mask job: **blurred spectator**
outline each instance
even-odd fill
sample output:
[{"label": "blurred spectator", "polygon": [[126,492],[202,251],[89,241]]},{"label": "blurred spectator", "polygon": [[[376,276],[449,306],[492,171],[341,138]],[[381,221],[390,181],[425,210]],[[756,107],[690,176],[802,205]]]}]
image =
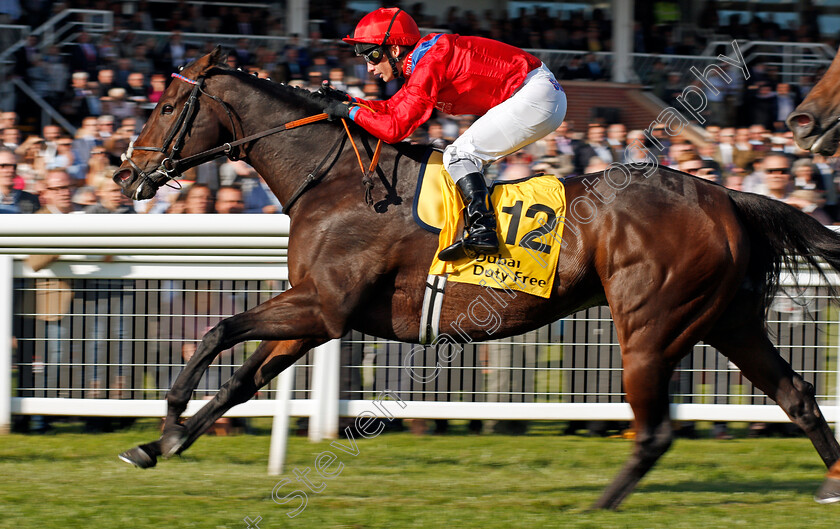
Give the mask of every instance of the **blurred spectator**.
[{"label": "blurred spectator", "polygon": [[114,131],[115,123],[115,119],[113,115],[107,114],[103,114],[97,118],[97,133],[99,137],[103,142],[110,138]]},{"label": "blurred spectator", "polygon": [[110,68],[103,68],[98,71],[96,81],[97,85],[95,90],[93,92],[96,97],[100,98],[107,95],[108,91],[112,88],[116,87],[114,70]]},{"label": "blurred spectator", "polygon": [[43,127],[41,132],[45,143],[43,153],[47,167],[51,166],[54,162],[57,151],[57,141],[61,135],[61,127],[53,124],[48,124]]},{"label": "blurred spectator", "polygon": [[131,59],[131,65],[132,71],[139,72],[148,77],[154,70],[154,65],[152,61],[149,57],[149,48],[144,44],[138,44],[134,49]]},{"label": "blurred spectator", "polygon": [[97,67],[99,63],[99,52],[96,46],[92,43],[90,35],[83,30],[78,36],[76,45],[71,47],[70,60],[70,66],[72,70],[85,72],[92,76],[96,73]]},{"label": "blurred spectator", "polygon": [[627,130],[625,125],[621,123],[613,123],[607,127],[606,136],[606,140],[611,152],[613,161],[620,161],[623,157],[626,146],[627,134]]},{"label": "blurred spectator", "polygon": [[116,169],[110,163],[107,152],[103,146],[95,146],[90,152],[90,157],[88,161],[86,174],[84,179],[86,185],[99,189],[99,182],[103,179],[110,179]]},{"label": "blurred spectator", "polygon": [[582,174],[589,161],[591,157],[596,156],[608,164],[613,162],[613,154],[611,149],[605,138],[605,128],[600,124],[594,123],[589,126],[585,143],[580,143],[575,154],[574,163],[577,174]]},{"label": "blurred spectator", "polygon": [[573,155],[562,154],[558,151],[556,138],[557,133],[556,131],[533,143],[531,152],[535,152],[536,160],[533,164],[532,169],[535,172],[541,172],[561,177],[567,176],[572,173],[574,169],[573,160]]},{"label": "blurred spectator", "polygon": [[442,125],[439,121],[431,120],[427,123],[428,132],[427,130],[427,141],[425,142],[433,146],[434,148],[443,150],[451,142],[444,138]]},{"label": "blurred spectator", "polygon": [[703,162],[704,167],[711,169],[715,181],[719,183],[723,183],[723,171],[721,166],[717,160],[715,160],[716,147],[714,143],[709,142],[705,143],[702,143],[697,149],[699,156]]},{"label": "blurred spectator", "polygon": [[743,191],[743,182],[747,172],[743,169],[735,167],[726,175],[725,182],[725,186],[733,190],[739,191]]},{"label": "blurred spectator", "polygon": [[46,174],[46,162],[43,153],[45,149],[45,144],[43,139],[37,136],[29,136],[15,151],[18,157],[17,174],[24,179],[24,189],[31,192],[37,192],[36,188],[39,182],[43,180]]},{"label": "blurred spectator", "polygon": [[234,214],[243,213],[244,209],[244,203],[242,190],[238,186],[230,185],[219,187],[216,194],[215,207],[215,212],[221,214]]},{"label": "blurred spectator", "polygon": [[145,83],[145,78],[143,74],[139,72],[132,72],[127,79],[126,96],[129,100],[139,104],[142,103],[148,102],[148,96],[149,90]]},{"label": "blurred spectator", "polygon": [[20,146],[22,138],[20,130],[13,126],[2,129],[2,138],[3,146],[10,149],[16,149]]},{"label": "blurred spectator", "polygon": [[714,158],[724,169],[729,170],[735,166],[735,147],[734,145],[735,129],[730,127],[720,129],[719,140]]},{"label": "blurred spectator", "polygon": [[15,62],[13,71],[16,76],[21,77],[29,83],[28,70],[40,57],[39,39],[37,35],[33,34],[29,34],[26,38],[26,43],[14,52],[14,56]]},{"label": "blurred spectator", "polygon": [[120,120],[130,117],[136,116],[137,112],[137,102],[132,100],[128,100],[126,96],[126,90],[119,87],[110,89],[107,96],[102,98],[102,111]]},{"label": "blurred spectator", "polygon": [[245,213],[279,213],[281,208],[276,198],[253,167],[241,161],[228,161],[223,164],[219,171],[221,184],[225,185],[236,184],[242,188],[245,205]]},{"label": "blurred spectator", "polygon": [[759,124],[767,128],[774,128],[774,122],[778,113],[777,106],[776,95],[769,84],[760,84],[750,107],[752,111],[752,122]]},{"label": "blurred spectator", "polygon": [[213,210],[213,193],[210,188],[203,184],[192,184],[186,191],[181,193],[184,197],[182,211],[177,211],[178,207],[173,213],[187,213],[194,214],[211,213]]},{"label": "blurred spectator", "polygon": [[790,171],[790,162],[787,156],[774,154],[770,154],[764,158],[762,163],[766,190],[766,195],[776,199],[786,201],[792,191],[792,187]]},{"label": "blurred spectator", "polygon": [[150,87],[148,95],[148,100],[153,103],[158,103],[162,95],[166,88],[166,77],[161,74],[153,74],[150,80]]},{"label": "blurred spectator", "polygon": [[18,123],[18,117],[16,112],[12,111],[4,111],[0,113],[0,130],[16,127]]},{"label": "blurred spectator", "polygon": [[[44,187],[41,196],[43,207],[36,213],[66,214],[78,211],[78,209],[72,200],[74,189],[73,182],[69,174],[64,169],[58,168],[48,170],[44,179]],[[31,266],[36,270],[35,266]]]},{"label": "blurred spectator", "polygon": [[791,168],[791,172],[793,176],[793,184],[795,189],[800,190],[813,190],[822,198],[824,190],[824,183],[815,165],[808,159],[799,159],[794,162]]},{"label": "blurred spectator", "polygon": [[606,71],[604,69],[594,53],[589,53],[585,55],[582,65],[583,66],[587,78],[593,80],[598,80],[607,77]]},{"label": "blurred spectator", "polygon": [[72,139],[68,136],[64,135],[59,137],[55,142],[55,151],[51,159],[49,158],[46,159],[47,169],[60,168],[67,170],[70,175],[75,181],[83,178],[83,166],[76,163],[75,157],[72,151]]},{"label": "blurred spectator", "polygon": [[133,207],[122,193],[120,186],[109,177],[101,177],[95,185],[97,199],[97,203],[84,209],[87,214],[121,214],[136,213]]},{"label": "blurred spectator", "polygon": [[685,172],[706,180],[716,181],[717,177],[712,169],[706,166],[701,158],[696,153],[690,152],[685,152],[679,155],[677,168],[681,171]]},{"label": "blurred spectator", "polygon": [[75,206],[82,209],[86,208],[89,206],[93,206],[97,203],[96,190],[93,186],[83,186],[78,188],[73,195],[72,200]]},{"label": "blurred spectator", "polygon": [[176,71],[178,68],[186,63],[187,51],[186,45],[183,43],[181,31],[175,30],[170,36],[161,48],[158,55],[160,62],[160,67],[165,71]]},{"label": "blurred spectator", "polygon": [[572,136],[573,128],[572,123],[566,119],[555,131],[555,142],[557,146],[557,151],[559,155],[569,156],[573,158],[576,150],[581,142]]},{"label": "blurred spectator", "polygon": [[787,129],[784,123],[788,116],[792,113],[800,101],[791,89],[790,85],[786,83],[779,83],[776,87],[776,114],[774,118],[774,125],[773,130],[778,131],[783,131]]},{"label": "blurred spectator", "polygon": [[771,137],[767,129],[762,125],[758,124],[754,124],[747,128],[749,132],[749,143],[754,153],[762,153],[770,151],[772,147]]},{"label": "blurred spectator", "polygon": [[75,71],[71,77],[71,85],[63,98],[60,108],[62,114],[75,126],[79,126],[85,117],[98,115],[99,111],[99,103],[94,93],[88,87],[88,80],[89,76],[86,72],[80,71]]},{"label": "blurred spectator", "polygon": [[15,188],[17,161],[17,157],[14,151],[4,147],[0,147],[0,213],[33,213],[40,209],[40,205],[38,197],[30,193]]},{"label": "blurred spectator", "polygon": [[823,208],[824,200],[819,192],[815,190],[797,189],[792,192],[785,201],[789,204],[806,213],[825,225],[833,224],[833,220]]},{"label": "blurred spectator", "polygon": [[748,128],[737,128],[734,134],[733,155],[733,161],[736,166],[746,169],[750,163],[754,161],[757,157],[757,153],[753,150],[753,146],[750,142],[750,132]]}]

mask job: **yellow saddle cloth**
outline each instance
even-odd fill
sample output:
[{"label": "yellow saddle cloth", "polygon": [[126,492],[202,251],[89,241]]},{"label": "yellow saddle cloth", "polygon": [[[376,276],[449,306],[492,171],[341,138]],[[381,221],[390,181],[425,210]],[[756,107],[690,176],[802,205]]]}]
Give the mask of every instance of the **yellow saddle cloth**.
[{"label": "yellow saddle cloth", "polygon": [[498,233],[501,246],[498,254],[481,256],[474,260],[466,259],[450,262],[437,260],[437,253],[460,238],[459,225],[463,204],[458,192],[443,168],[440,151],[432,151],[420,174],[414,205],[415,220],[423,228],[439,234],[439,246],[431,265],[430,274],[437,275],[448,274],[448,281],[476,284],[493,288],[513,289],[546,298],[550,297],[560,252],[566,205],[564,185],[554,176],[537,176],[513,182],[499,182],[491,187],[491,202],[498,219]]}]

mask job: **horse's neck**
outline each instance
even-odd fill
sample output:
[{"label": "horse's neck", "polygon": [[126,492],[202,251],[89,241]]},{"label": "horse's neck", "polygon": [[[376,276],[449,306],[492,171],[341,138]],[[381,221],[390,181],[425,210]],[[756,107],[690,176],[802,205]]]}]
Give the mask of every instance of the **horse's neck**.
[{"label": "horse's neck", "polygon": [[[249,150],[246,161],[255,168],[278,198],[282,205],[286,203],[303,181],[329,153],[330,148],[344,132],[339,128],[320,125],[304,125],[299,128],[275,133],[255,141]],[[242,128],[241,134],[245,137],[263,132],[298,119],[308,117],[304,113],[290,109],[287,103],[272,98],[272,104],[265,105],[266,98],[255,98],[259,103],[249,103],[245,97],[236,107]],[[306,134],[306,127],[312,127],[312,133]],[[302,131],[305,139],[301,139]]]}]

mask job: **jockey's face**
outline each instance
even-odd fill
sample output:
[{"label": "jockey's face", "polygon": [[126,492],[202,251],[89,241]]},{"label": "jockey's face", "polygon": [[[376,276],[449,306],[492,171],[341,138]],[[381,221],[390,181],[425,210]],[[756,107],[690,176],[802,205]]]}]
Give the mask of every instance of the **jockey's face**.
[{"label": "jockey's face", "polygon": [[[383,59],[377,64],[366,63],[368,73],[373,74],[374,77],[379,76],[386,82],[388,82],[394,79],[394,73],[389,61],[384,56]],[[386,48],[386,50],[395,59],[399,57],[400,51],[400,46],[392,45]],[[402,68],[403,60],[397,60],[397,67]]]}]

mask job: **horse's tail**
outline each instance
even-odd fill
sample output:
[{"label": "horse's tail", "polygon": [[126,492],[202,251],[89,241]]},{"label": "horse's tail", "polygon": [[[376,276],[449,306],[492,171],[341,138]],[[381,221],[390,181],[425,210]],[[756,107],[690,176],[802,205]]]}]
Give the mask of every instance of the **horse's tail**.
[{"label": "horse's tail", "polygon": [[[765,310],[769,307],[778,290],[780,273],[783,269],[792,273],[795,282],[797,277],[797,256],[815,269],[828,283],[824,267],[818,260],[823,259],[832,269],[840,272],[840,235],[828,228],[812,217],[783,202],[760,195],[729,190],[729,194],[742,221],[747,229],[751,246],[751,254],[748,275],[754,285],[763,286]],[[837,289],[829,285],[831,296],[837,296]]]}]

